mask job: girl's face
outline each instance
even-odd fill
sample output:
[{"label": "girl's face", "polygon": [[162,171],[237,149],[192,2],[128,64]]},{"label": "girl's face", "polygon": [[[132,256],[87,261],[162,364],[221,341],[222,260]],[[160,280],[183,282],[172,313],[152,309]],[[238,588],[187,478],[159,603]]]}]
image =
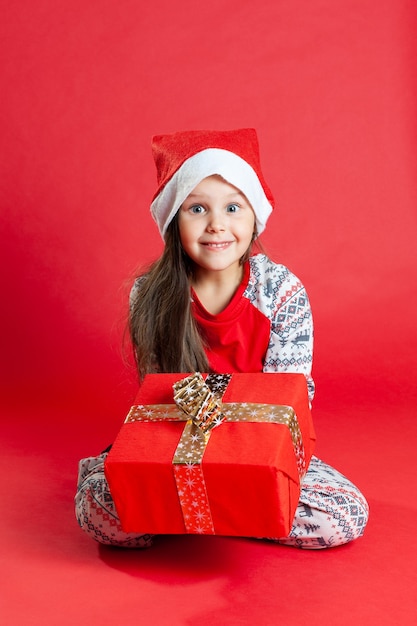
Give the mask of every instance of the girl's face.
[{"label": "girl's face", "polygon": [[214,175],[202,180],[189,195],[183,203],[179,211],[178,218],[179,230],[182,247],[201,273],[219,272],[238,269],[240,265],[240,260],[250,246],[255,228],[255,216],[252,207],[240,190],[225,181],[220,176]]}]

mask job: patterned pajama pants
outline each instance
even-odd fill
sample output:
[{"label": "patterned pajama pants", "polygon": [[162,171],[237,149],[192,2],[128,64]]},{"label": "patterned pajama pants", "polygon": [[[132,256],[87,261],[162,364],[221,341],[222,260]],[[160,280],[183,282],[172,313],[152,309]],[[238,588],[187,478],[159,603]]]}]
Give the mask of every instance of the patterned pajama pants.
[{"label": "patterned pajama pants", "polygon": [[[338,546],[362,536],[368,519],[368,505],[364,497],[357,488],[340,473],[314,456],[302,484],[300,499],[296,511],[291,532],[286,538],[267,538],[279,544],[309,549],[317,549]],[[82,529],[95,540],[103,544],[132,548],[144,548],[152,545],[153,536],[148,534],[128,534],[123,531],[114,505],[104,473],[104,463],[106,452],[97,457],[91,457],[81,460],[79,466],[79,475],[75,506],[77,520]]]}]

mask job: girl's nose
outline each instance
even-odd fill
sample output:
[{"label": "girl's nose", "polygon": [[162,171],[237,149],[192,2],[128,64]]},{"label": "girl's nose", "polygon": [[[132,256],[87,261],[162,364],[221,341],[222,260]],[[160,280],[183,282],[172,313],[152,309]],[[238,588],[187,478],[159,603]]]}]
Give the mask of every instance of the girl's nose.
[{"label": "girl's nose", "polygon": [[225,222],[225,215],[221,212],[214,211],[210,212],[209,217],[207,228],[210,232],[221,232],[226,229]]}]

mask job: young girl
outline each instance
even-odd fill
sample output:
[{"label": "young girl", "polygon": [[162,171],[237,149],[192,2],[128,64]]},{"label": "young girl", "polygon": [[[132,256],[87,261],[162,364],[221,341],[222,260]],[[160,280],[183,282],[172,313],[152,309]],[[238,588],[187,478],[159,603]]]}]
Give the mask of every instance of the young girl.
[{"label": "young girl", "polygon": [[[150,208],[165,243],[164,252],[147,273],[136,280],[131,296],[130,331],[140,377],[152,372],[282,372],[303,373],[306,377],[311,402],[314,394],[314,384],[311,377],[313,333],[310,305],[303,285],[285,266],[275,264],[263,254],[252,255],[253,243],[264,229],[274,203],[272,195],[261,173],[257,137],[253,128],[230,131],[189,131],[154,137],[152,146],[158,175],[158,188]],[[354,485],[332,467],[313,457],[302,485],[300,498],[289,537],[272,538],[278,543],[303,548],[324,548],[343,544],[362,536],[368,519],[368,506],[364,497]],[[76,509],[78,522],[85,532],[101,543],[129,547],[145,547],[151,545],[153,536],[123,533],[104,473],[106,451],[97,457],[90,457],[80,462]]]}]

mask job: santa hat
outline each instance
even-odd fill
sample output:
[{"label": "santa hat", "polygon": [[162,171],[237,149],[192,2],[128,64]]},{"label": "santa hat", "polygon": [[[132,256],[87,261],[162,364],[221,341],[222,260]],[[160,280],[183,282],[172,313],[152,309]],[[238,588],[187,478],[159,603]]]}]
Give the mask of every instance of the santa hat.
[{"label": "santa hat", "polygon": [[152,151],[156,166],[158,186],[151,205],[151,211],[163,238],[170,223],[186,198],[197,185],[206,177],[217,174],[241,191],[246,197],[254,210],[258,235],[263,231],[274,204],[274,199],[263,177],[260,166],[259,147],[255,129],[239,129],[227,131],[184,131],[166,135],[155,136],[152,140]]}]

